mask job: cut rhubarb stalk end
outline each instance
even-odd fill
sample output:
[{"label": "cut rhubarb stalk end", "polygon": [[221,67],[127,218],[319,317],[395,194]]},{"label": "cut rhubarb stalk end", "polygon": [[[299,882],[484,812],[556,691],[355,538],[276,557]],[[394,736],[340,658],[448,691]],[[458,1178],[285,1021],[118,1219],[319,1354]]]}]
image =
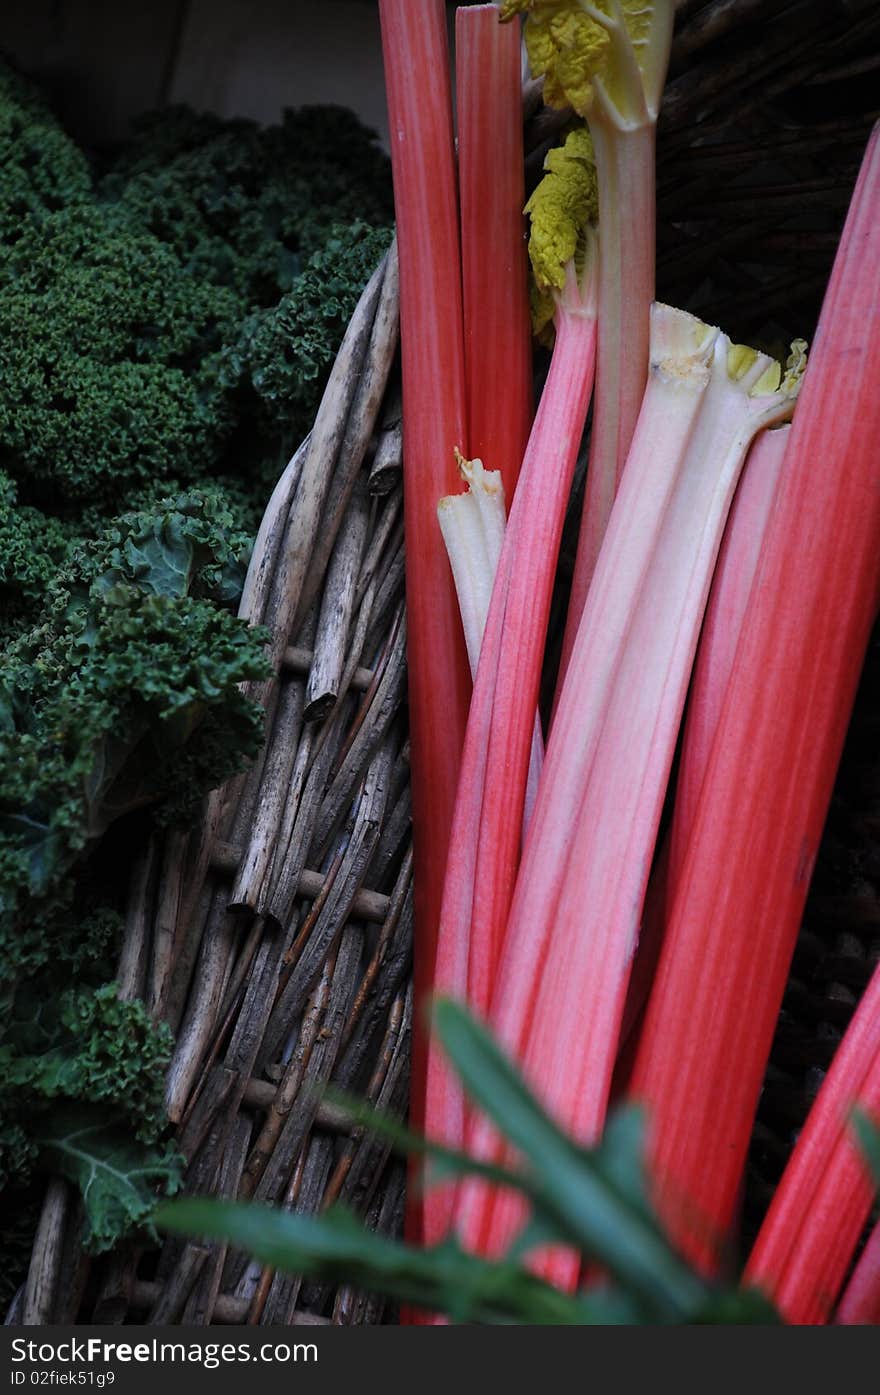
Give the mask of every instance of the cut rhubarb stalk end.
[{"label": "cut rhubarb stalk end", "polygon": [[[467,487],[464,493],[444,497],[438,504],[438,519],[454,577],[472,677],[476,674],[494,581],[501,553],[506,522],[503,479],[500,471],[487,471],[479,459],[468,461],[456,451],[460,473]],[[543,737],[539,717],[536,713],[532,743],[523,821],[524,836],[534,803],[543,762]]]},{"label": "cut rhubarb stalk end", "polygon": [[506,523],[504,486],[500,470],[486,470],[481,459],[467,460],[456,450],[456,458],[461,476],[467,487],[464,492],[440,498],[437,508],[437,516],[453,575],[471,672],[475,676],[492,589],[501,551]]}]

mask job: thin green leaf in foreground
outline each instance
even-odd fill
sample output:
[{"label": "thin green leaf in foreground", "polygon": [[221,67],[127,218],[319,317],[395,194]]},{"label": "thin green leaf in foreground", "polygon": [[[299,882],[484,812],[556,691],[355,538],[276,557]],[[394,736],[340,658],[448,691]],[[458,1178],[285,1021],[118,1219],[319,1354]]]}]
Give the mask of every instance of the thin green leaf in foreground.
[{"label": "thin green leaf in foreground", "polygon": [[863,1155],[869,1166],[874,1183],[880,1189],[880,1128],[868,1114],[861,1110],[854,1110],[852,1118],[852,1125]]},{"label": "thin green leaf in foreground", "polygon": [[542,1109],[518,1073],[485,1030],[455,1003],[441,1000],[435,1008],[435,1024],[442,1043],[472,1099],[524,1157],[531,1182],[545,1210],[574,1247],[598,1261],[660,1321],[689,1321],[708,1297],[705,1285],[672,1250],[650,1208],[642,1160],[643,1121],[637,1111],[620,1112],[609,1124],[603,1141],[595,1150],[583,1150],[565,1135]]},{"label": "thin green leaf in foreground", "polygon": [[[638,1111],[626,1110],[611,1118],[600,1146],[583,1150],[556,1127],[487,1033],[454,1003],[441,1002],[434,1018],[440,1039],[470,1095],[491,1118],[523,1160],[518,1168],[489,1165],[416,1137],[395,1121],[374,1114],[357,1102],[345,1102],[353,1119],[391,1141],[398,1150],[425,1153],[443,1178],[479,1175],[486,1181],[519,1189],[528,1198],[533,1216],[505,1259],[491,1262],[463,1251],[454,1238],[428,1250],[417,1250],[369,1231],[345,1209],[337,1206],[321,1216],[303,1216],[251,1204],[195,1198],[162,1205],[154,1219],[159,1226],[175,1232],[224,1239],[277,1269],[353,1284],[426,1310],[445,1313],[456,1322],[595,1325],[677,1323],[767,1324],[779,1320],[760,1295],[712,1286],[691,1270],[669,1244],[651,1208],[643,1160],[644,1122]],[[519,1259],[537,1244],[564,1243],[601,1264],[610,1281],[585,1293],[565,1295],[528,1272]]]},{"label": "thin green leaf in foreground", "polygon": [[[156,1216],[157,1225],[168,1230],[226,1240],[277,1269],[307,1274],[332,1282],[347,1282],[432,1311],[445,1311],[458,1322],[560,1324],[592,1324],[613,1321],[611,1304],[600,1294],[596,1299],[564,1295],[516,1265],[489,1262],[467,1254],[452,1240],[422,1252],[369,1231],[346,1208],[336,1206],[320,1217],[293,1214],[258,1205],[195,1198],[162,1206]],[[633,1320],[630,1312],[617,1321]]]}]

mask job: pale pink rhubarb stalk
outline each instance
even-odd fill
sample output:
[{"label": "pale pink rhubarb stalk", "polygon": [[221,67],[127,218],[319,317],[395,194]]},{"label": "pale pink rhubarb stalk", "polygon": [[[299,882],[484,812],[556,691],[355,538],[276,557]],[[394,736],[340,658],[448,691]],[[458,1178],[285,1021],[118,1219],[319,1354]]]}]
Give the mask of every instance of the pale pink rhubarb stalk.
[{"label": "pale pink rhubarb stalk", "polygon": [[[652,317],[651,375],[627,466],[561,694],[503,948],[489,1021],[560,1124],[586,1143],[595,1141],[604,1122],[632,954],[697,639],[725,521],[748,445],[758,429],[791,413],[793,388],[779,383],[778,366],[765,356],[731,346],[728,338],[680,311],[656,305]],[[518,1197],[480,1187],[476,1204],[463,1199],[461,1215],[466,1243],[493,1254],[504,1252],[524,1217]],[[580,1267],[577,1254],[555,1253],[541,1269],[561,1287],[574,1288]],[[482,1123],[475,1130],[474,1145],[482,1156],[491,1134]]]},{"label": "pale pink rhubarb stalk", "polygon": [[528,269],[523,211],[525,201],[520,37],[515,26],[501,26],[497,6],[488,4],[458,8],[455,22],[458,161],[461,220],[464,333],[469,451],[492,469],[501,469],[507,498],[512,499],[530,429],[533,411],[531,332],[528,299]]},{"label": "pale pink rhubarb stalk", "polygon": [[764,1071],[880,588],[880,334],[880,141],[875,130],[869,145],[832,272],[785,457],[783,473],[746,613],[729,689],[719,721],[639,1043],[630,1093],[649,1110],[652,1160],[666,1219],[681,1244],[706,1268],[716,1264],[733,1212]]},{"label": "pale pink rhubarb stalk", "polygon": [[595,398],[585,498],[560,670],[564,674],[637,419],[648,374],[649,312],[655,293],[655,129],[669,56],[675,8],[673,0],[569,0],[504,0],[502,15],[526,12],[525,39],[534,74],[545,74],[544,99],[550,106],[571,106],[589,122],[598,170],[600,227],[599,320]]},{"label": "pale pink rhubarb stalk", "polygon": [[724,532],[699,641],[689,693],[675,794],[672,827],[660,850],[650,878],[640,934],[625,1007],[620,1043],[626,1042],[644,1007],[659,956],[667,908],[682,866],[702,782],[734,662],[741,627],[779,479],[790,426],[760,433],[749,451]]},{"label": "pale pink rhubarb stalk", "polygon": [[[466,1001],[479,1014],[486,1014],[519,859],[524,804],[551,593],[565,509],[592,385],[595,338],[595,300],[591,248],[580,279],[571,264],[555,317],[556,336],[550,368],[529,441],[505,536],[474,687],[446,873],[435,974],[435,991]],[[464,1139],[464,1097],[439,1048],[429,1045],[427,1134],[432,1138],[459,1147]],[[434,1191],[425,1198],[426,1238],[436,1240],[447,1231],[449,1220],[449,1191]]]},{"label": "pale pink rhubarb stalk", "polygon": [[873,1228],[845,1289],[837,1309],[834,1320],[836,1325],[880,1325],[880,1221]]},{"label": "pale pink rhubarb stalk", "polygon": [[830,1318],[860,1236],[869,1217],[876,1190],[851,1126],[852,1111],[856,1107],[880,1122],[880,968],[875,973],[844,1036],[775,1193],[744,1272],[744,1283],[766,1292],[787,1322],[799,1325],[825,1324]]}]

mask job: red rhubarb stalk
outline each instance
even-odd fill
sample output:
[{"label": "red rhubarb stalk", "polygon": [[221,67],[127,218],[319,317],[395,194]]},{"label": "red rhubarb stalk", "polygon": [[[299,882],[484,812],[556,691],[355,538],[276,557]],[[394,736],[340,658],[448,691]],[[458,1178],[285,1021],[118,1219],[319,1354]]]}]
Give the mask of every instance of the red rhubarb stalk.
[{"label": "red rhubarb stalk", "polygon": [[[583,316],[568,314],[559,316],[553,360],[526,453],[504,543],[482,647],[465,743],[461,782],[450,845],[435,972],[435,990],[468,1002],[478,1012],[487,1012],[505,922],[516,875],[544,643],[554,573],[566,503],[587,408],[592,377],[595,316],[585,298]],[[464,1142],[464,1097],[439,1048],[429,1045],[427,1133],[431,1138],[456,1147]],[[438,1239],[448,1227],[447,1208],[430,1223],[435,1192],[426,1197],[426,1238]]]},{"label": "red rhubarb stalk", "polygon": [[[453,582],[436,519],[437,499],[459,487],[454,448],[466,449],[464,364],[459,235],[445,5],[439,0],[379,0],[400,266],[408,638],[408,678],[413,804],[416,993],[421,1003],[431,986],[443,877],[469,699],[470,679]],[[421,1033],[416,1033],[410,1109],[417,1127],[424,1119],[424,1047]]]},{"label": "red rhubarb stalk", "polygon": [[[469,719],[445,883],[435,975],[436,991],[467,1001],[476,1012],[486,1015],[519,861],[525,799],[551,593],[565,510],[592,385],[595,345],[595,236],[588,223],[595,210],[595,182],[589,138],[583,129],[547,158],[547,174],[530,202],[533,263],[546,288],[556,333],[551,364],[528,444],[505,535],[479,660]],[[464,1143],[464,1097],[439,1048],[429,1049],[427,1132],[452,1147]],[[426,1234],[435,1240],[449,1227],[448,1193],[434,1192],[426,1200]]]},{"label": "red rhubarb stalk", "polygon": [[676,790],[672,829],[669,895],[674,893],[674,883],[681,869],[694,820],[696,807],[735,660],[736,651],[776,492],[781,478],[784,456],[791,428],[787,423],[778,429],[761,432],[751,448],[736,493],[719,554],[693,671]]},{"label": "red rhubarb stalk", "polygon": [[871,1233],[847,1284],[837,1309],[834,1321],[838,1325],[880,1325],[880,1223],[878,1221]]},{"label": "red rhubarb stalk", "polygon": [[[490,1020],[560,1124],[586,1143],[595,1141],[604,1122],[627,982],[661,812],[699,631],[723,527],[750,439],[762,426],[791,412],[792,390],[787,382],[777,390],[778,366],[764,356],[731,346],[727,337],[670,307],[656,306],[652,322],[652,373],[632,449],[560,698],[503,950]],[[465,1215],[466,1239],[483,1251],[503,1253],[522,1219],[522,1208],[511,1192],[490,1196]],[[576,1253],[555,1254],[541,1270],[561,1286],[574,1287],[580,1263]],[[477,1148],[483,1153],[487,1131],[480,1127]]]},{"label": "red rhubarb stalk", "polygon": [[782,478],[744,621],[734,669],[716,733],[639,1043],[630,1092],[649,1107],[653,1163],[668,1223],[693,1256],[708,1267],[715,1263],[733,1212],[758,1096],[880,588],[880,461],[876,448],[880,423],[880,144],[875,130],[866,154],[834,266],[788,445]]},{"label": "red rhubarb stalk", "polygon": [[523,206],[525,202],[520,38],[516,26],[501,26],[497,6],[488,4],[459,8],[456,12],[456,88],[467,411],[469,451],[490,469],[501,469],[508,502],[512,499],[532,420],[532,360]]},{"label": "red rhubarb stalk", "polygon": [[778,1186],[745,1269],[744,1282],[767,1293],[787,1322],[801,1326],[828,1322],[877,1192],[852,1129],[851,1116],[855,1106],[880,1122],[880,968],[876,971],[844,1036]]}]

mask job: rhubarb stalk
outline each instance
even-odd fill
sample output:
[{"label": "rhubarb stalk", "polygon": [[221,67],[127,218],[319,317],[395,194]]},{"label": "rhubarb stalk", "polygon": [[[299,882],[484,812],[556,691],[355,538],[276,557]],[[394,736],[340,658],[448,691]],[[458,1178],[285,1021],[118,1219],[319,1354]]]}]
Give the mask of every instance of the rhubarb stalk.
[{"label": "rhubarb stalk", "polygon": [[[446,875],[435,976],[436,991],[467,1001],[476,1012],[486,1014],[519,861],[525,796],[550,601],[565,508],[592,387],[596,317],[594,265],[595,180],[589,137],[584,129],[570,135],[564,148],[548,155],[547,174],[529,204],[532,221],[531,255],[545,294],[538,307],[538,325],[551,316],[556,332],[550,368],[529,441],[505,536],[474,687]],[[464,1139],[464,1098],[439,1049],[429,1047],[427,1131],[430,1137],[458,1147]],[[435,1192],[426,1199],[426,1232],[435,1239],[444,1233],[449,1219],[446,1203]]]},{"label": "rhubarb stalk", "polygon": [[775,430],[762,432],[751,447],[736,492],[723,537],[698,646],[690,688],[675,793],[672,826],[658,853],[649,883],[639,939],[628,990],[620,1041],[626,1043],[645,1005],[659,956],[666,913],[684,860],[698,798],[733,665],[741,627],[779,479],[790,427],[785,425]]},{"label": "rhubarb stalk", "polygon": [[595,398],[585,498],[560,669],[564,674],[641,405],[648,374],[650,306],[654,298],[655,262],[655,128],[669,58],[675,5],[668,0],[504,0],[502,18],[525,12],[524,36],[533,73],[544,76],[544,100],[549,106],[570,107],[587,119],[593,139],[599,182],[600,249],[599,274],[599,323]]},{"label": "rhubarb stalk", "polygon": [[834,1320],[836,1325],[880,1325],[880,1221],[873,1228],[845,1289],[837,1309]]},{"label": "rhubarb stalk", "polygon": [[880,973],[877,969],[843,1038],[772,1200],[745,1270],[744,1282],[767,1293],[787,1322],[799,1325],[823,1324],[828,1321],[875,1198],[875,1188],[850,1123],[855,1106],[880,1121]]},{"label": "rhubarb stalk", "polygon": [[520,39],[516,27],[499,25],[499,11],[494,4],[460,7],[456,12],[456,86],[459,188],[460,194],[465,357],[469,451],[492,469],[501,469],[507,498],[512,499],[532,421],[531,331],[528,300],[528,270],[523,213],[525,203]]},{"label": "rhubarb stalk", "polygon": [[[504,487],[501,471],[486,471],[481,460],[467,461],[459,455],[459,468],[467,487],[465,492],[443,498],[438,505],[438,519],[452,570],[460,609],[471,674],[475,679],[493,586],[501,553],[506,523]],[[543,740],[540,718],[536,712],[523,814],[523,834],[533,810],[543,759]]]},{"label": "rhubarb stalk", "polygon": [[875,446],[880,430],[880,140],[875,129],[862,167],[836,258],[788,444],[784,467],[699,801],[636,1056],[630,1093],[649,1107],[652,1159],[668,1224],[681,1242],[707,1268],[715,1263],[733,1212],[759,1092],[880,588],[880,464]]},{"label": "rhubarb stalk", "polygon": [[[740,347],[683,312],[657,305],[652,316],[652,373],[627,466],[554,720],[545,767],[504,943],[490,1021],[560,1124],[586,1143],[594,1142],[604,1122],[627,982],[656,836],[697,640],[723,527],[749,442],[760,428],[791,413],[795,386],[770,358]],[[482,1251],[503,1253],[523,1215],[516,1197],[504,1192],[465,1211],[465,1238]],[[555,1255],[543,1271],[563,1288],[576,1285],[579,1263],[577,1255]],[[480,1125],[476,1146],[483,1155],[488,1132]]]},{"label": "rhubarb stalk", "polygon": [[[431,986],[445,862],[469,699],[469,674],[453,582],[436,520],[437,499],[458,487],[454,448],[466,449],[464,364],[459,235],[445,6],[441,0],[379,0],[400,268],[408,640],[408,680],[413,806],[416,994],[421,1002]],[[422,1032],[416,1031],[410,1111],[417,1126],[424,1120],[424,1053]]]}]

